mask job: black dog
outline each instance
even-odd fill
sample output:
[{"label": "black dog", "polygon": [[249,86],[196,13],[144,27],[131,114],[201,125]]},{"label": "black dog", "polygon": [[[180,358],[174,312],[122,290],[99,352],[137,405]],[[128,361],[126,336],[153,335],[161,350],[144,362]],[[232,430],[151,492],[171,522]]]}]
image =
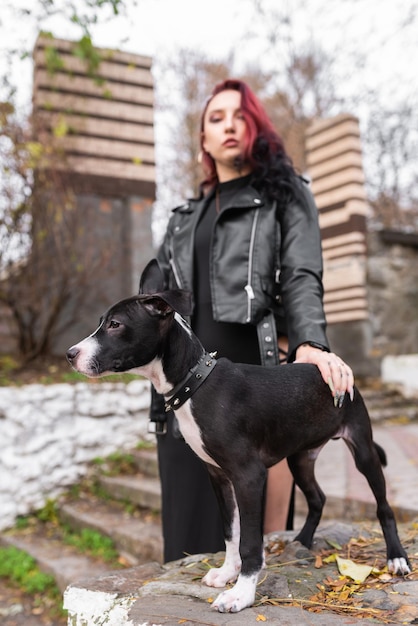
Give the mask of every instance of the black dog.
[{"label": "black dog", "polygon": [[238,577],[236,584],[219,595],[212,605],[222,612],[237,612],[254,603],[257,580],[263,564],[263,500],[267,468],[286,457],[295,480],[307,499],[309,510],[305,524],[296,539],[309,548],[320,520],[325,498],[314,477],[314,463],[319,452],[329,439],[343,438],[353,455],[357,468],[366,476],[377,502],[377,514],[386,541],[389,572],[405,575],[411,571],[407,555],[400,542],[393,513],[387,501],[385,481],[381,466],[385,453],[373,441],[370,420],[364,402],[356,388],[353,401],[346,397],[341,408],[336,408],[328,388],[315,365],[293,364],[270,367],[236,364],[224,358],[217,360],[206,352],[182,317],[190,314],[190,294],[180,290],[163,291],[163,275],[156,261],[150,261],[141,278],[140,295],[121,301],[110,308],[93,334],[68,350],[67,357],[73,367],[87,376],[95,377],[112,372],[134,371],[150,380],[158,391],[165,395],[167,408],[174,408],[184,438],[199,457],[206,462],[218,497],[223,517],[226,554],[223,567],[210,569],[203,580],[208,586],[223,587]]}]

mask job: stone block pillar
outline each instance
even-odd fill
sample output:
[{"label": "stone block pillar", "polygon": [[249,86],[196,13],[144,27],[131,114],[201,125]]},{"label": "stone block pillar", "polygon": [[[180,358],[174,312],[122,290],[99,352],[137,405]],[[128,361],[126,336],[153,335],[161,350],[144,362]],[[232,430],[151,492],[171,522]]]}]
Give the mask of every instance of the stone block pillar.
[{"label": "stone block pillar", "polygon": [[360,133],[358,119],[351,115],[342,114],[333,118],[315,121],[308,130],[306,142],[308,172],[312,180],[312,189],[318,206],[323,245],[324,269],[325,307],[328,323],[328,334],[333,349],[349,362],[358,374],[371,374],[369,359],[372,341],[372,332],[370,327],[367,298],[367,281],[366,218],[368,207],[362,163]]},{"label": "stone block pillar", "polygon": [[[98,62],[92,69],[75,42],[40,36],[35,45],[34,66],[33,108],[36,137],[41,144],[52,146],[54,155],[61,155],[53,164],[54,172],[60,171],[63,179],[72,190],[83,231],[74,241],[74,255],[87,246],[96,251],[95,262],[101,255],[106,262],[107,270],[100,276],[100,271],[90,278],[92,285],[76,315],[76,330],[72,327],[71,336],[88,333],[105,309],[116,300],[137,293],[139,276],[144,266],[153,255],[151,221],[152,206],[155,198],[155,175],[153,81],[151,70],[151,58],[114,50],[94,49]],[[58,353],[68,345],[69,334],[61,332],[55,343]],[[40,167],[44,176],[52,168],[47,157]],[[68,306],[68,319],[74,318],[74,313]]]}]

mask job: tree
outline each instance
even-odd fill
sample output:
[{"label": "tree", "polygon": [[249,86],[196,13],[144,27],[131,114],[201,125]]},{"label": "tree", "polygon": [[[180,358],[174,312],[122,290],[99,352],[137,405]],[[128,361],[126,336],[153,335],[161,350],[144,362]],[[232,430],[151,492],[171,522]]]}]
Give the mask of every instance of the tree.
[{"label": "tree", "polygon": [[199,126],[202,109],[215,83],[224,79],[229,75],[232,58],[221,62],[209,60],[205,55],[183,47],[175,56],[160,60],[156,67],[156,96],[159,134],[157,138],[157,146],[160,151],[158,184],[160,191],[155,213],[154,226],[156,243],[160,240],[166,224],[169,210],[187,198],[197,194],[202,175],[198,162],[200,148],[199,141]]},{"label": "tree", "polygon": [[[61,165],[66,156],[56,150],[52,139],[48,141],[42,133],[39,120],[21,114],[16,105],[16,89],[10,82],[6,70],[1,83],[4,99],[0,106],[0,303],[10,311],[16,334],[21,363],[49,353],[53,339],[62,324],[76,319],[78,306],[88,293],[90,297],[100,297],[100,280],[96,280],[96,294],[92,294],[91,278],[94,274],[97,279],[109,272],[116,245],[116,240],[104,242],[100,252],[92,245],[88,215],[78,210],[72,190],[62,173]],[[100,14],[109,10],[116,15],[123,5],[123,0],[89,0],[82,13],[78,12],[76,3],[57,0],[39,0],[32,8],[23,12],[22,17],[35,20],[39,24],[51,14],[58,14],[78,25],[82,35],[74,52],[84,59],[91,73],[97,69],[98,57],[91,40],[90,27],[98,21]],[[51,53],[49,60],[49,71],[53,72],[59,61],[59,55]],[[10,49],[9,64],[16,51]]]},{"label": "tree", "polygon": [[[251,0],[256,16],[251,37],[266,48],[260,58],[267,59],[266,67],[271,76],[267,89],[270,94],[270,113],[286,139],[296,134],[297,151],[300,159],[304,131],[314,118],[327,117],[343,111],[356,114],[360,117],[367,189],[376,221],[386,226],[405,227],[418,222],[418,212],[416,191],[415,156],[417,152],[418,108],[416,84],[402,81],[399,71],[393,77],[385,77],[382,83],[370,84],[370,76],[377,73],[368,69],[369,58],[378,55],[378,69],[382,69],[382,53],[393,39],[403,37],[407,43],[406,34],[416,44],[415,32],[418,18],[418,6],[414,0],[406,0],[402,11],[385,31],[380,32],[376,19],[365,21],[365,14],[375,14],[375,5],[365,0],[343,0],[334,6],[328,4],[325,11],[322,0],[312,1],[308,6],[300,0],[289,3],[276,3],[272,0]],[[368,25],[360,48],[356,37],[351,43],[346,36],[350,26],[353,32],[357,33],[360,23]],[[302,20],[308,8],[311,22],[301,29]],[[333,33],[340,34],[330,45]]]},{"label": "tree", "polygon": [[409,229],[418,227],[418,176],[414,165],[418,149],[418,113],[415,103],[406,100],[402,105],[395,109],[391,109],[390,105],[385,108],[376,107],[368,122],[366,139],[369,146],[368,157],[368,172],[371,203],[374,213],[374,219],[386,228],[394,228]]}]

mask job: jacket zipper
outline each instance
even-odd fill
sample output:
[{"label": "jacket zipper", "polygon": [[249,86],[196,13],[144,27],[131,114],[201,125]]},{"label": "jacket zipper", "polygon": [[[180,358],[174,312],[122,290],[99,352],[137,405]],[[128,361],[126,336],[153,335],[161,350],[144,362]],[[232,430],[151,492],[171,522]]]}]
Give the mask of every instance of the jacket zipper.
[{"label": "jacket zipper", "polygon": [[171,257],[169,261],[177,286],[180,289],[182,289],[182,285],[179,274],[176,267],[175,263],[172,257]]},{"label": "jacket zipper", "polygon": [[248,266],[247,285],[245,286],[245,290],[247,294],[247,317],[246,321],[247,323],[251,321],[251,309],[252,301],[255,297],[253,288],[251,284],[253,265],[253,260],[255,241],[256,228],[259,214],[259,209],[257,209],[254,216],[252,225],[249,252],[249,261]]}]

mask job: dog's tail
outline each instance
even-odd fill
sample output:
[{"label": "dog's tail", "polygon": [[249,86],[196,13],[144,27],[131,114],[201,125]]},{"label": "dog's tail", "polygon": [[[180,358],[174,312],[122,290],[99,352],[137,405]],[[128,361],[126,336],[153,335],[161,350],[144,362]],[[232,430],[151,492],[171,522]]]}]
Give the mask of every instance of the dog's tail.
[{"label": "dog's tail", "polygon": [[377,452],[382,466],[385,467],[387,466],[387,458],[384,449],[375,442],[373,442],[374,445]]}]

